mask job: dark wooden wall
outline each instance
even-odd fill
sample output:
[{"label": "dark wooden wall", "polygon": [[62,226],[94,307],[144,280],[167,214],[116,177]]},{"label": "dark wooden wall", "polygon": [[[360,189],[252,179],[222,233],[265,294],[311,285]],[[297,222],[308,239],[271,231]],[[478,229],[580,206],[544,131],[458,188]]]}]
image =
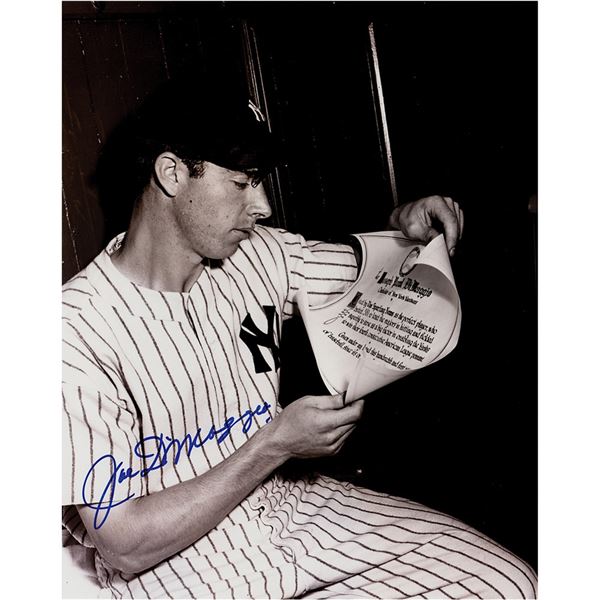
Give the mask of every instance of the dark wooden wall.
[{"label": "dark wooden wall", "polygon": [[[532,206],[537,184],[537,5],[532,2],[408,2],[266,2],[72,2],[63,4],[64,176],[63,213],[63,274],[65,281],[92,260],[111,236],[127,227],[127,207],[117,193],[119,180],[103,186],[95,175],[99,153],[125,116],[162,80],[178,76],[201,79],[205,72],[220,71],[247,89],[269,113],[269,122],[287,141],[286,163],[270,181],[275,223],[316,239],[337,239],[350,232],[381,229],[394,203],[374,82],[374,67],[368,27],[372,24],[380,66],[398,197],[401,202],[432,193],[451,194],[465,208],[467,229],[453,264],[465,314],[459,346],[448,358],[370,397],[362,424],[338,459],[318,462],[318,468],[372,487],[415,499],[453,514],[486,532],[534,564],[537,559],[536,224]],[[289,324],[283,385],[283,402],[321,389],[301,324]]]}]

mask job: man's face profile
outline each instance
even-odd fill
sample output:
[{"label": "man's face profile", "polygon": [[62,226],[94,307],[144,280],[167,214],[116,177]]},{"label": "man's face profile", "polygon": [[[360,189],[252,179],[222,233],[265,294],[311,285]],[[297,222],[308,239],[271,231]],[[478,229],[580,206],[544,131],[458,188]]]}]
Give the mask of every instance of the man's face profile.
[{"label": "man's face profile", "polygon": [[206,161],[204,173],[200,178],[183,175],[178,183],[178,192],[173,199],[173,205],[180,234],[191,250],[203,257],[221,259],[231,256],[237,249],[241,241],[247,239],[254,228],[257,220],[270,217],[271,211],[263,184],[257,181],[252,172],[233,171]]}]

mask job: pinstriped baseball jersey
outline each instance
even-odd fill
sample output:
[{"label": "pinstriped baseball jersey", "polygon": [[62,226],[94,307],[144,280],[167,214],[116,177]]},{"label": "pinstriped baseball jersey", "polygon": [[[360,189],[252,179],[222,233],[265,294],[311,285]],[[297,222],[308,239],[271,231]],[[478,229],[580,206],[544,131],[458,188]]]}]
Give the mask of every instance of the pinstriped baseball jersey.
[{"label": "pinstriped baseball jersey", "polygon": [[[82,545],[93,546],[73,506],[78,504],[103,505],[111,494],[113,504],[158,491],[208,471],[241,446],[278,413],[279,347],[282,319],[293,315],[295,295],[302,287],[315,305],[343,292],[356,275],[355,255],[349,247],[313,242],[281,230],[259,227],[231,258],[209,262],[188,293],[162,292],[137,286],[118,272],[109,256],[123,240],[120,235],[89,266],[64,286],[63,418],[63,524]],[[413,503],[326,479],[289,482],[274,474],[233,510],[224,521],[190,547],[142,574],[119,573],[96,553],[98,580],[116,597],[291,597],[310,592],[316,596],[425,597],[434,592],[440,597],[534,597],[535,576],[528,566],[499,546],[455,520]],[[100,519],[111,516],[99,510]]]}]

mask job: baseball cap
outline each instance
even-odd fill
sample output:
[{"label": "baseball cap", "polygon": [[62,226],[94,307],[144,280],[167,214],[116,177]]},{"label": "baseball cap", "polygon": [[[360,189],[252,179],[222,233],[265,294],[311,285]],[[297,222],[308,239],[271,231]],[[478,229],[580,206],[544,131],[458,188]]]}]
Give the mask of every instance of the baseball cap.
[{"label": "baseball cap", "polygon": [[230,170],[268,172],[282,161],[283,146],[280,140],[270,132],[262,112],[245,94],[222,82],[200,77],[198,82],[193,83],[169,80],[149,96],[138,111],[136,117],[137,136],[150,143],[167,148],[182,158],[207,161]]}]

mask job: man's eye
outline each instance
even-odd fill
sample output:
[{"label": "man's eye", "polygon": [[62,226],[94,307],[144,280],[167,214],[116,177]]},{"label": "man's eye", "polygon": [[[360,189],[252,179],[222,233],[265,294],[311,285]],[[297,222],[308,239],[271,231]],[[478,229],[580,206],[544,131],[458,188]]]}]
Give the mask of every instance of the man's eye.
[{"label": "man's eye", "polygon": [[240,190],[243,190],[247,188],[249,184],[245,182],[243,182],[233,181],[234,185]]}]

